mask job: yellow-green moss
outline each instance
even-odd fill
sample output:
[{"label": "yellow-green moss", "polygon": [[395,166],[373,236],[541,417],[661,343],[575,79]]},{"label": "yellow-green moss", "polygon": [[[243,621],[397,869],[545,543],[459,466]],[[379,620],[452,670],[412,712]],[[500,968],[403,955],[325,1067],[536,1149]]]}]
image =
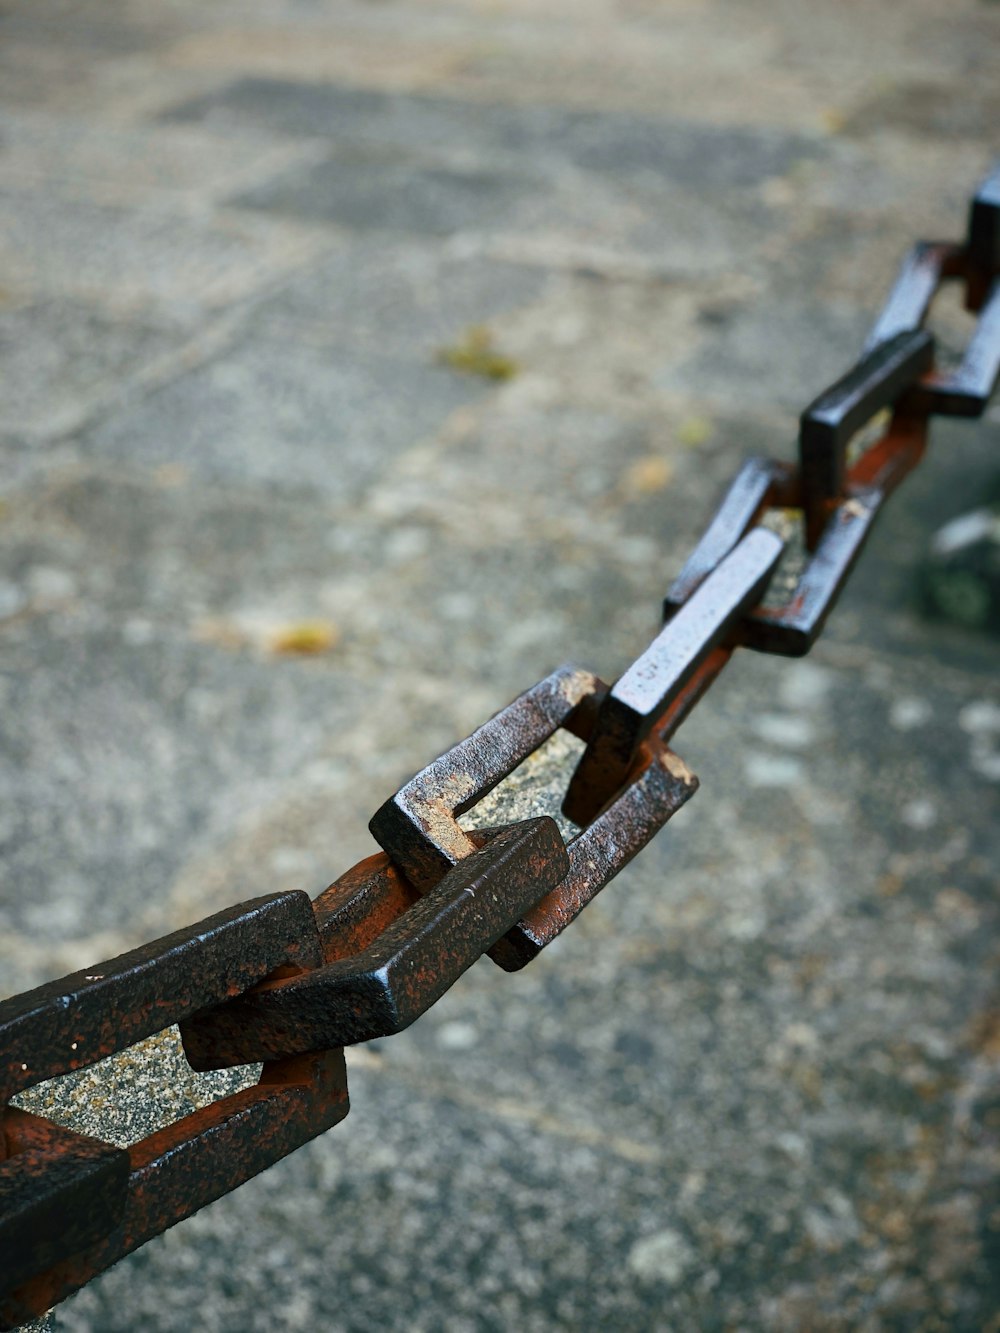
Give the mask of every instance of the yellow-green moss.
[{"label": "yellow-green moss", "polygon": [[496,381],[505,381],[514,377],[520,369],[516,361],[495,348],[491,331],[486,326],[474,326],[469,328],[455,344],[440,348],[437,353],[437,362],[462,373],[478,375]]}]

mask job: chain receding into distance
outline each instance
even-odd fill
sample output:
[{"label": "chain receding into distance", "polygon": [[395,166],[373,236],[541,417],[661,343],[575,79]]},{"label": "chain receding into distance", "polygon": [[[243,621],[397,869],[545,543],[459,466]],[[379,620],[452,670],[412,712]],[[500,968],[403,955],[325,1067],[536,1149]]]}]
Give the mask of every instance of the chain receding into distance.
[{"label": "chain receding into distance", "polygon": [[[408,782],[378,809],[369,826],[384,851],[355,866],[311,902],[304,892],[282,892],[247,901],[132,952],[2,1002],[0,1010],[0,1328],[10,1329],[43,1313],[114,1262],[345,1118],[349,1108],[343,1047],[400,1032],[428,1009],[484,953],[509,972],[521,969],[552,941],[696,791],[698,783],[668,741],[739,647],[786,656],[806,654],[826,620],[883,504],[924,453],[931,416],[981,416],[1000,374],[1000,163],[972,200],[966,237],[961,243],[920,242],[909,252],[856,365],[802,412],[796,464],[751,457],[740,469],[704,534],[665,596],[662,631],[611,687],[576,665],[554,671]],[[178,1023],[187,1060],[197,1072],[264,1062],[258,1082],[121,1149],[10,1104],[11,1098],[40,1083],[95,1063]],[[469,831],[458,820],[562,728],[583,744],[561,805],[569,838],[548,815]],[[924,319],[944,282],[958,282],[977,323],[959,365],[943,368]]]}]

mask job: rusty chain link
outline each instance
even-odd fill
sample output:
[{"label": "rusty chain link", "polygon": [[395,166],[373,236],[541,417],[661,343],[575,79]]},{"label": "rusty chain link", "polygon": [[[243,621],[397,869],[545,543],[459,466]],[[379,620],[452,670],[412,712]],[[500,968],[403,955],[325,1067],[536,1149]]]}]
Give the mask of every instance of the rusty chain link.
[{"label": "rusty chain link", "polygon": [[[508,972],[522,968],[553,940],[694,793],[698,781],[666,743],[740,646],[792,657],[808,651],[825,622],[884,502],[924,452],[930,416],[981,416],[1000,375],[1000,164],[975,195],[963,244],[920,243],[911,250],[856,365],[802,412],[796,465],[757,458],[746,461],[664,600],[664,629],[612,686],[574,665],[554,671],[408,782],[378,810],[369,827],[384,851],[349,870],[311,904],[305,893],[281,893],[246,902],[128,954],[0,1003],[0,1327],[11,1328],[47,1310],[126,1254],[345,1118],[349,1109],[343,1046],[399,1032],[421,1016],[484,952]],[[264,1061],[259,1082],[122,1149],[79,1134],[8,1104],[20,1090],[98,1061],[179,1022],[186,1055],[196,1071]],[[578,829],[567,842],[549,816],[467,832],[458,819],[561,728],[586,744],[564,796],[563,813]],[[938,367],[933,336],[922,327],[937,289],[958,280],[977,324],[957,370]],[[889,415],[885,428],[858,450],[858,432],[880,414]]]}]

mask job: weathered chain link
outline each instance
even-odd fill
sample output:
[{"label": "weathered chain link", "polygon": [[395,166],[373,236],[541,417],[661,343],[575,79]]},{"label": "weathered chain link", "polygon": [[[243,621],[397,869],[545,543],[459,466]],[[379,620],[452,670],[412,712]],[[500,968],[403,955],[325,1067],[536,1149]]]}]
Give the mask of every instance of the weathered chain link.
[{"label": "weathered chain link", "polygon": [[[920,243],[909,253],[857,364],[802,412],[796,465],[758,458],[746,461],[664,601],[664,628],[612,687],[575,665],[554,671],[407,783],[374,815],[370,828],[385,852],[357,865],[311,903],[304,893],[282,893],[247,902],[147,946],[0,1004],[0,1327],[12,1328],[50,1308],[121,1257],[343,1119],[349,1111],[343,1046],[399,1032],[427,1010],[484,952],[506,970],[519,970],[549,944],[694,793],[698,781],[666,743],[740,646],[794,657],[808,651],[825,622],[885,500],[923,454],[931,415],[979,416],[996,388],[1000,366],[1000,164],[974,198],[963,244]],[[7,1104],[13,1095],[42,1081],[92,1064],[178,1022],[188,1060],[197,1071],[264,1061],[259,1083],[186,1117],[125,1150],[97,1141]],[[458,819],[560,729],[576,735],[585,747],[565,793],[562,812],[578,829],[567,841],[549,816],[468,832]],[[933,297],[945,281],[960,281],[977,325],[956,371],[936,366],[934,337],[922,327]],[[857,433],[882,413],[886,428],[857,452]]]}]

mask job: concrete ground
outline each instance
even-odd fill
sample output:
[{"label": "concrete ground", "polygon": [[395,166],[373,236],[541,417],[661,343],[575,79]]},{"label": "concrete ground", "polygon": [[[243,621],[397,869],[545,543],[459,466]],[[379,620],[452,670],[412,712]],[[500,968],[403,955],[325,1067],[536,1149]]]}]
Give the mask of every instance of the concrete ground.
[{"label": "concrete ground", "polygon": [[[373,848],[366,820],[401,781],[567,657],[613,678],[656,630],[659,601],[740,460],[752,451],[791,457],[797,412],[851,362],[910,241],[963,234],[967,196],[1000,148],[1000,6],[982,0],[873,6],[836,0],[535,0],[6,1],[0,8],[0,336],[7,376],[0,406],[1,990],[20,991],[264,891],[321,887]],[[517,977],[482,962],[410,1032],[350,1054],[352,1113],[343,1125],[122,1263],[58,1310],[58,1329],[90,1330],[970,1329],[1000,1329],[1000,1020],[997,880],[1000,713],[995,641],[919,617],[913,587],[932,530],[996,488],[1000,419],[936,425],[929,459],[888,511],[822,643],[798,664],[742,653],[675,742],[703,789],[550,951]],[[495,380],[445,364],[443,348],[480,362],[486,339],[509,377]],[[953,303],[936,320],[945,345],[960,346],[968,327]]]}]

